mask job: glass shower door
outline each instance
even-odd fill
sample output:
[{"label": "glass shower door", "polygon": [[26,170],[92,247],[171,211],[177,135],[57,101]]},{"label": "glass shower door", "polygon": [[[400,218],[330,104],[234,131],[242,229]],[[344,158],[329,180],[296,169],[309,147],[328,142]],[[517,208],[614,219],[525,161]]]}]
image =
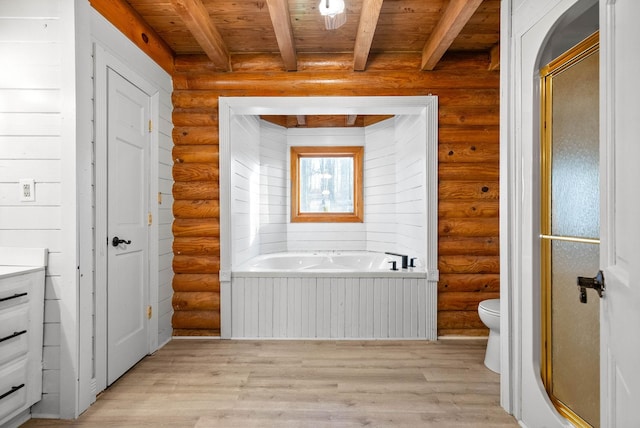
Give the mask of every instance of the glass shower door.
[{"label": "glass shower door", "polygon": [[599,101],[598,97],[599,73],[598,38],[595,34],[549,64],[542,72],[542,108],[541,195],[541,231],[542,332],[542,377],[549,396],[559,412],[578,426],[599,426],[600,399],[599,394],[599,330],[600,326],[599,301],[597,293],[588,290],[586,303],[581,302],[580,293],[576,278],[580,276],[595,276],[599,268]]}]

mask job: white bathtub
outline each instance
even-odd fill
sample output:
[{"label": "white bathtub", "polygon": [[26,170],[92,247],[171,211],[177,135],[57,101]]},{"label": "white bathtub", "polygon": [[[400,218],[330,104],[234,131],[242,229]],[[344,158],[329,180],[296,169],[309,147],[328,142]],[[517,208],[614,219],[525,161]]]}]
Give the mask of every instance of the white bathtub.
[{"label": "white bathtub", "polygon": [[[401,265],[400,258],[381,253],[371,252],[343,251],[345,252],[313,252],[277,253],[259,256],[254,258],[237,268],[233,269],[233,273],[260,273],[286,276],[292,273],[315,275],[321,273],[362,273],[378,275],[382,274],[392,276],[403,276],[420,277],[426,275],[423,268],[412,268],[405,270],[400,269]],[[391,271],[392,261],[396,261],[397,271]]]},{"label": "white bathtub", "polygon": [[281,253],[259,256],[231,270],[231,338],[350,339],[415,339],[436,340],[437,282],[428,280],[424,268],[414,268],[392,271],[390,260],[397,260],[397,267],[401,266],[400,258],[380,253],[347,251],[312,253]]}]

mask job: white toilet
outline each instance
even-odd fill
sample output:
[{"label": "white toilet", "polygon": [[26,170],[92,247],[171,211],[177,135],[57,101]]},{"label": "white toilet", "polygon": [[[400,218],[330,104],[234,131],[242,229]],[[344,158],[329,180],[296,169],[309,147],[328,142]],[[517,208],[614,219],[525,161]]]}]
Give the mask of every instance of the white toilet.
[{"label": "white toilet", "polygon": [[490,299],[480,302],[478,308],[478,313],[482,321],[490,330],[484,362],[486,367],[495,372],[500,374],[500,299]]}]

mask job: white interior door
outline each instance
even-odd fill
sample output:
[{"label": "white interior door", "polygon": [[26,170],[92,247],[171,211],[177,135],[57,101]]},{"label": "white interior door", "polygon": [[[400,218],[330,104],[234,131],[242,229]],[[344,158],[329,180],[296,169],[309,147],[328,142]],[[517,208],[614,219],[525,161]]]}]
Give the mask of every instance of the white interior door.
[{"label": "white interior door", "polygon": [[637,187],[640,182],[640,119],[638,107],[640,96],[640,57],[637,44],[640,39],[640,2],[636,0],[601,1],[600,17],[601,21],[601,53],[604,67],[601,71],[602,93],[602,139],[604,143],[602,176],[603,219],[602,260],[606,289],[602,302],[601,345],[601,419],[603,427],[637,427],[640,422],[640,258],[640,194]]},{"label": "white interior door", "polygon": [[112,383],[148,353],[148,319],[147,315],[148,299],[148,198],[150,97],[115,71],[108,69],[107,83],[108,89],[107,94],[108,115],[107,126],[108,176],[107,210],[108,248],[107,265],[107,385]]}]

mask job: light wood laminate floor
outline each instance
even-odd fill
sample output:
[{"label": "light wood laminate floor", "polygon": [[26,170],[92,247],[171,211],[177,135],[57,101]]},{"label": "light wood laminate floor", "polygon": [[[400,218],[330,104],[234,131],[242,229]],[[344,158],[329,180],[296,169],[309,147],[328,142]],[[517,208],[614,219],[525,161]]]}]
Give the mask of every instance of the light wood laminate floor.
[{"label": "light wood laminate floor", "polygon": [[499,376],[485,368],[483,362],[486,340],[396,341],[255,341],[173,340],[153,355],[147,357],[104,392],[88,410],[76,421],[30,420],[24,427],[74,426],[91,427],[349,427],[517,427],[518,423],[499,406]]}]

